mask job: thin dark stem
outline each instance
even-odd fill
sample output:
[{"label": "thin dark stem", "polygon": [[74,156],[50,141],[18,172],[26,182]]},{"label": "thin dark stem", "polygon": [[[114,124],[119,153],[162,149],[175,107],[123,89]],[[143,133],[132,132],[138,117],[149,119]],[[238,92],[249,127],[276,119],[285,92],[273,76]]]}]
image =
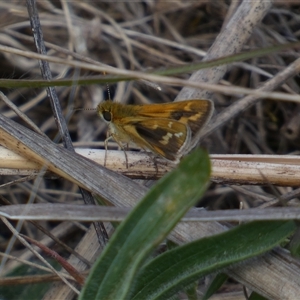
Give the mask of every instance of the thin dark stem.
[{"label": "thin dark stem", "polygon": [[[57,125],[64,147],[71,151],[75,151],[74,150],[65,119],[63,116],[61,107],[56,91],[54,87],[47,87],[47,93],[50,100],[51,105],[55,121]],[[35,44],[38,53],[45,55],[47,54],[42,31],[40,23],[39,16],[35,0],[27,0],[27,8]],[[108,239],[108,235],[102,222],[96,222],[94,224],[98,237],[99,242],[102,247],[104,247]],[[44,80],[52,80],[52,76],[48,61],[39,61],[42,76]],[[85,203],[91,205],[95,205],[95,202],[91,194],[87,191],[81,188],[79,188]]]}]

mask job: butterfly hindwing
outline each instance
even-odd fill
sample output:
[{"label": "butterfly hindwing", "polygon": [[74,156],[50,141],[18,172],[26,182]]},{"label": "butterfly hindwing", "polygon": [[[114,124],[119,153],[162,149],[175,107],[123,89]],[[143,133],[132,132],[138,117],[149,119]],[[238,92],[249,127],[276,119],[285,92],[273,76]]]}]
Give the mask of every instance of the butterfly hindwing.
[{"label": "butterfly hindwing", "polygon": [[129,131],[134,138],[132,141],[137,144],[141,145],[162,156],[169,160],[176,160],[178,155],[185,146],[189,143],[190,137],[190,129],[184,124],[177,121],[169,120],[165,119],[161,119],[141,118],[143,119],[136,120],[132,122],[127,123],[127,125],[123,127],[126,131]]}]

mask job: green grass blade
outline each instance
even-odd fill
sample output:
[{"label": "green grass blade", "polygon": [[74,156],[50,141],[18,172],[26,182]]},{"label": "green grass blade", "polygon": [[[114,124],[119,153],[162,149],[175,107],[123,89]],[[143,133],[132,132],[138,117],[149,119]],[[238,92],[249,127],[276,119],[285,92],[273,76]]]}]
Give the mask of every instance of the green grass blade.
[{"label": "green grass blade", "polygon": [[150,253],[168,234],[188,209],[196,203],[205,191],[210,173],[210,163],[209,158],[206,152],[202,150],[197,150],[183,160],[175,170],[165,176],[155,185],[118,228],[100,258],[95,264],[87,280],[79,299],[125,299],[132,288],[132,282],[141,265]]},{"label": "green grass blade", "polygon": [[208,300],[223,284],[228,279],[228,275],[223,273],[219,273],[213,280],[210,284],[202,298],[202,300]]},{"label": "green grass blade", "polygon": [[[248,59],[265,56],[277,52],[299,47],[300,41],[290,43],[275,45],[264,48],[257,49],[245,52],[238,53],[208,61],[202,61],[198,63],[186,64],[186,65],[167,68],[148,71],[146,74],[150,74],[168,76],[192,72],[198,70],[222,65],[240,61],[244,61]],[[138,75],[129,74],[129,75],[96,76],[80,77],[75,80],[73,79],[55,79],[50,81],[42,80],[9,79],[0,79],[0,87],[5,88],[19,88],[23,87],[38,88],[54,86],[63,86],[84,85],[112,83],[123,81],[137,80],[140,79]],[[79,62],[74,62],[74,67],[78,68],[89,69],[88,65],[84,64],[83,65]],[[98,73],[103,69],[99,67]],[[95,71],[93,66],[93,71]]]},{"label": "green grass blade", "polygon": [[175,293],[183,289],[187,285],[205,275],[219,270],[242,260],[264,253],[280,243],[296,229],[294,221],[262,221],[245,224],[218,235],[206,238],[181,246],[169,251],[153,260],[144,266],[138,278],[130,299],[140,300],[145,299],[150,300],[167,299]]},{"label": "green grass blade", "polygon": [[[51,284],[50,282],[34,283],[30,283],[30,276],[34,276],[45,275],[48,273],[32,267],[25,265],[20,265],[7,275],[3,277],[2,285],[0,287],[0,299],[6,300],[13,299],[23,299],[38,300],[42,299],[48,289],[50,288]],[[14,285],[4,285],[5,279],[10,277],[15,277],[15,281]],[[25,284],[23,283],[17,284],[17,277],[26,278],[27,275],[29,281]],[[49,262],[56,268],[58,268],[57,262],[49,260]]]},{"label": "green grass blade", "polygon": [[249,298],[249,300],[268,300],[268,299],[254,292],[252,292]]}]

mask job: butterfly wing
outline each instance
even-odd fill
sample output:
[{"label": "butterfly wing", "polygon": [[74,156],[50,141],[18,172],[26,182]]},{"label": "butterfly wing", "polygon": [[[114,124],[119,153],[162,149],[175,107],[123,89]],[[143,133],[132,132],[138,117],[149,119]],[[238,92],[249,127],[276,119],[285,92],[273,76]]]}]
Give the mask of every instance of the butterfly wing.
[{"label": "butterfly wing", "polygon": [[153,118],[162,118],[171,119],[187,125],[191,129],[192,137],[197,132],[210,120],[213,110],[213,103],[209,100],[190,100],[186,101],[182,101],[170,103],[146,105],[140,106],[139,115],[144,117]]},{"label": "butterfly wing", "polygon": [[190,142],[191,132],[189,128],[184,124],[180,122],[171,120],[163,119],[140,118],[133,120],[131,119],[123,120],[123,125],[122,129],[126,135],[131,137],[131,141],[145,149],[148,149],[157,154],[169,160],[174,161],[178,158],[185,147]]}]

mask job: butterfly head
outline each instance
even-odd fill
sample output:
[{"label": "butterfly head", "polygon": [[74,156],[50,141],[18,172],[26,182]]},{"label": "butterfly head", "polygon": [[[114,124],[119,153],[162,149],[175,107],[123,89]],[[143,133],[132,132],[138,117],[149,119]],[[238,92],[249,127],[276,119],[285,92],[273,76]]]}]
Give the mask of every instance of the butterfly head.
[{"label": "butterfly head", "polygon": [[112,111],[113,105],[112,101],[108,100],[101,103],[97,106],[97,111],[99,116],[108,124],[110,124],[112,121],[113,123],[113,115]]}]

